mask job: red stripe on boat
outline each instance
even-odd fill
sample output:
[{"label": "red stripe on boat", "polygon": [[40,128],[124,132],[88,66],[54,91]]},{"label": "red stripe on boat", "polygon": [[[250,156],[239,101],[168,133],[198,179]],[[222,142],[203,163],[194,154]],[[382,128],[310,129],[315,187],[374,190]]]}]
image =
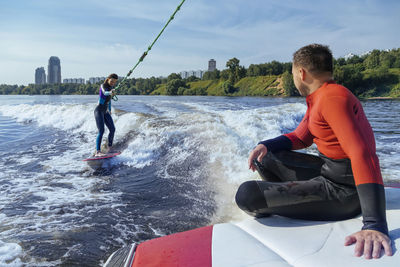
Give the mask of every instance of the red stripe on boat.
[{"label": "red stripe on boat", "polygon": [[167,267],[176,266],[207,267],[211,267],[212,263],[211,253],[212,245],[212,233],[213,225],[192,230],[174,234],[146,241],[138,245],[136,250],[132,267],[144,267],[158,266]]}]

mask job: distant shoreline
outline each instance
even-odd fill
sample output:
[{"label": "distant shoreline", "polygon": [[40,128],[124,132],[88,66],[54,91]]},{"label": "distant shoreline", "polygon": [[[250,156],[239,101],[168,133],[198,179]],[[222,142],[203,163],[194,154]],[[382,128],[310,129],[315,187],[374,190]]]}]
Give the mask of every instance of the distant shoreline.
[{"label": "distant shoreline", "polygon": [[392,97],[369,97],[365,99],[370,100],[395,100],[400,99],[400,98]]},{"label": "distant shoreline", "polygon": [[[262,96],[258,95],[173,95],[176,96],[187,96],[214,97],[257,97],[278,98],[302,98],[301,96],[297,96],[275,95],[266,95]],[[97,96],[97,94],[28,94],[30,95],[24,94],[10,94],[4,95],[0,94],[0,97],[13,96]],[[379,96],[375,97],[360,97],[356,96],[358,99],[363,100],[400,100],[400,97]],[[155,95],[150,95],[130,94],[132,95],[127,94],[125,95],[117,95],[120,96],[172,96],[170,95],[165,94]]]}]

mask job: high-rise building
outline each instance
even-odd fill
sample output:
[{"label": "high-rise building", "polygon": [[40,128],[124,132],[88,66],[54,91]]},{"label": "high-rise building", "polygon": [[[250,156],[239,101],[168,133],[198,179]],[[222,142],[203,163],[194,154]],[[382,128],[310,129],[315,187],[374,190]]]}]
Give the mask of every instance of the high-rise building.
[{"label": "high-rise building", "polygon": [[[99,83],[104,81],[106,78],[107,77],[90,77],[88,81],[87,82],[91,84]],[[120,79],[122,78],[120,77],[119,77]]]},{"label": "high-rise building", "polygon": [[180,72],[181,77],[182,79],[186,79],[193,76],[201,79],[203,76],[205,72],[206,71],[201,70],[193,71],[195,70],[192,70],[188,71],[184,71]]},{"label": "high-rise building", "polygon": [[189,76],[188,77],[188,72],[186,71],[182,71],[181,73],[180,71],[181,78],[184,79],[188,78]]},{"label": "high-rise building", "polygon": [[195,73],[195,77],[202,79],[203,75],[204,75],[204,71],[202,70],[197,70]]},{"label": "high-rise building", "polygon": [[67,79],[63,79],[63,83],[65,84],[69,83],[70,84],[85,84],[85,79],[83,78],[65,78]]},{"label": "high-rise building", "polygon": [[216,61],[214,59],[210,59],[208,62],[208,71],[215,71],[216,69]]},{"label": "high-rise building", "polygon": [[58,57],[54,56],[53,56],[49,58],[48,67],[48,71],[47,82],[50,84],[54,84],[61,83],[61,71],[60,60]]},{"label": "high-rise building", "polygon": [[40,67],[35,70],[35,84],[46,84],[46,76],[44,67]]}]

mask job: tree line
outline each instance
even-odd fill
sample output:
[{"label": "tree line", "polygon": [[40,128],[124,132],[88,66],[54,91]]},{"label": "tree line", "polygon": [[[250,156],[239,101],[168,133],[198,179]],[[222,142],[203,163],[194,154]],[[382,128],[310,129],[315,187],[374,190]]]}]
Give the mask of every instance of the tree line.
[{"label": "tree line", "polygon": [[[118,89],[118,95],[146,95],[155,94],[180,95],[271,95],[294,96],[298,95],[293,82],[291,71],[292,66],[291,62],[282,63],[275,61],[259,64],[252,64],[247,68],[240,65],[240,60],[234,57],[226,62],[226,69],[206,72],[201,79],[193,76],[182,80],[181,74],[172,73],[166,78],[137,78],[127,79]],[[389,50],[374,50],[367,54],[361,56],[355,55],[345,58],[334,59],[334,77],[337,82],[347,87],[356,95],[361,97],[376,96],[389,96],[400,97],[400,48]],[[26,86],[0,84],[0,94],[59,95],[81,94],[86,95],[97,94],[100,83],[96,84],[48,84],[40,85],[30,84]],[[269,79],[257,79],[261,77],[271,77]]]}]

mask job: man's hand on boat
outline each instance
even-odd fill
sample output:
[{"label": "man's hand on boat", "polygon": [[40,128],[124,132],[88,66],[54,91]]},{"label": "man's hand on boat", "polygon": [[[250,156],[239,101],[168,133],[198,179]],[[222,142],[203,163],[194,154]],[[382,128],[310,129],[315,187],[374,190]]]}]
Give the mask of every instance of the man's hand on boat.
[{"label": "man's hand on boat", "polygon": [[375,258],[381,258],[381,252],[382,248],[387,256],[392,256],[393,254],[391,244],[391,239],[387,235],[375,230],[362,230],[346,237],[345,242],[345,246],[351,245],[355,243],[354,255],[358,257],[364,255],[364,258],[368,259]]}]

